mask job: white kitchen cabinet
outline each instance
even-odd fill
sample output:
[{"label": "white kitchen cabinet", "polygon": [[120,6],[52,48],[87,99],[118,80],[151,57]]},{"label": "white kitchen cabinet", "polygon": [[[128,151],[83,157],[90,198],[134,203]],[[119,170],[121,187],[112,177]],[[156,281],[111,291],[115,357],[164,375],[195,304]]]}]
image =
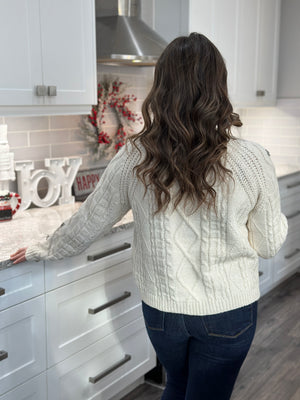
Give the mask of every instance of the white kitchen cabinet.
[{"label": "white kitchen cabinet", "polygon": [[268,292],[271,288],[273,283],[273,260],[271,259],[264,259],[260,258],[259,261],[259,278],[260,292],[261,296],[262,296]]},{"label": "white kitchen cabinet", "polygon": [[8,392],[2,396],[0,394],[0,400],[47,400],[46,372],[45,372],[35,377],[20,385],[16,388]]},{"label": "white kitchen cabinet", "polygon": [[288,220],[288,232],[286,240],[282,247],[275,257],[267,260],[263,259],[260,259],[259,269],[260,273],[260,291],[262,296],[296,272],[300,267],[300,172],[281,177],[279,180],[279,186],[281,201],[281,207],[282,211],[286,216]]},{"label": "white kitchen cabinet", "polygon": [[1,353],[0,358],[0,395],[10,390],[14,387],[22,383],[45,370],[46,366],[45,306],[44,296],[37,297],[0,312],[0,349]]},{"label": "white kitchen cabinet", "polygon": [[131,260],[128,260],[88,277],[69,284],[46,294],[47,334],[47,343],[48,367],[64,359],[81,350],[88,345],[113,332],[141,316],[140,297],[132,276]]},{"label": "white kitchen cabinet", "polygon": [[[82,399],[109,399],[121,392],[125,395],[131,386],[140,381],[144,374],[154,367],[156,363],[155,353],[148,338],[142,316],[141,300],[132,275],[131,254],[131,245],[133,238],[133,229],[129,227],[118,232],[109,234],[97,240],[83,254],[55,262],[45,262],[20,264],[0,271],[0,305],[3,310],[0,314],[0,400]],[[105,373],[98,383],[90,383],[88,377]]]},{"label": "white kitchen cabinet", "polygon": [[[155,7],[156,22],[154,26],[162,36],[168,39],[184,34],[195,32],[201,33],[208,37],[217,47],[225,59],[228,72],[228,86],[230,99],[234,105],[239,107],[254,106],[270,106],[275,105],[277,90],[278,56],[279,46],[280,0],[210,0],[183,0],[175,2],[173,7],[181,8],[185,5],[189,12],[177,13],[172,12],[170,19],[174,13],[176,21],[179,15],[185,20],[179,24],[177,20],[174,26],[178,25],[178,33],[174,28],[172,21],[161,28],[162,11],[167,2],[171,8],[171,0],[155,0]],[[172,35],[167,34],[168,25],[171,25]]]},{"label": "white kitchen cabinet", "polygon": [[95,104],[97,98],[95,28],[95,17],[94,0],[30,0],[0,0],[0,12],[1,16],[0,33],[1,54],[0,73],[0,115],[71,114],[82,114],[90,111],[91,104]]},{"label": "white kitchen cabinet", "polygon": [[60,261],[51,262],[47,261],[45,265],[45,279],[46,291],[53,289],[77,280],[86,276],[100,271],[114,265],[131,258],[131,246],[133,237],[133,233],[132,229],[129,229],[107,235],[96,241],[85,251],[81,254],[73,257],[66,258]]},{"label": "white kitchen cabinet", "polygon": [[47,371],[48,385],[48,400],[85,400],[89,399],[100,400],[107,400],[109,399],[130,385],[149,370],[155,366],[155,354],[149,342],[145,328],[143,319],[139,318],[134,321],[102,339],[87,347],[81,351],[51,368]]},{"label": "white kitchen cabinet", "polygon": [[23,265],[17,265],[1,271],[0,278],[0,311],[6,308],[17,304],[44,293],[44,272],[43,263],[29,262]]}]

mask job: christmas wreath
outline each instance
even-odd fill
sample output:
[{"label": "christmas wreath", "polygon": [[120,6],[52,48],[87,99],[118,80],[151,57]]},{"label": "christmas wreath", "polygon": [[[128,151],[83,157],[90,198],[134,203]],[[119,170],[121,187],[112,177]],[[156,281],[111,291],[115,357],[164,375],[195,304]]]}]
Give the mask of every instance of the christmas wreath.
[{"label": "christmas wreath", "polygon": [[[104,76],[104,80],[98,83],[98,101],[97,105],[93,106],[90,115],[84,117],[81,126],[82,132],[86,139],[94,158],[98,160],[103,157],[112,158],[125,143],[125,139],[127,135],[133,132],[132,126],[136,123],[142,123],[142,118],[136,113],[130,110],[129,104],[137,99],[135,95],[124,94],[125,84],[118,79]],[[109,108],[112,110],[116,119],[116,128],[114,133],[109,135],[104,126],[106,122],[104,119]]]}]

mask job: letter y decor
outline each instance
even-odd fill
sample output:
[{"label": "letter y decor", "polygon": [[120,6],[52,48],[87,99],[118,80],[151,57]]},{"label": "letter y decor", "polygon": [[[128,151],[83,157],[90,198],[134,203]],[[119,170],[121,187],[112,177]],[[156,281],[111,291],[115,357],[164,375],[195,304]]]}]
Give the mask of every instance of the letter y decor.
[{"label": "letter y decor", "polygon": [[[49,169],[37,170],[31,172],[34,168],[34,161],[19,161],[15,162],[15,169],[17,172],[18,191],[22,199],[20,210],[24,210],[28,208],[32,202],[38,207],[48,207],[54,204],[59,198],[59,204],[67,204],[74,203],[75,199],[71,192],[72,185],[79,167],[82,163],[81,157],[76,157],[72,158],[53,158],[45,159],[45,165]],[[38,185],[41,179],[46,178],[48,182],[48,191],[45,197],[41,198],[38,193]]]}]

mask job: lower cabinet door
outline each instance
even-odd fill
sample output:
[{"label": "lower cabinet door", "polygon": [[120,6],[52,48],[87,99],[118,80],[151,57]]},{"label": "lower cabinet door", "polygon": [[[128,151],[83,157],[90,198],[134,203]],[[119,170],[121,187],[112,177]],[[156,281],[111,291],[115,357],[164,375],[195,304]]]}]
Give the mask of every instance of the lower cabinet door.
[{"label": "lower cabinet door", "polygon": [[4,293],[0,297],[0,311],[34,297],[40,295],[44,292],[44,269],[43,262],[35,263],[37,262],[26,262],[21,267],[18,265],[0,271],[0,287]]},{"label": "lower cabinet door", "polygon": [[45,318],[45,309],[44,296],[40,296],[0,312],[0,395],[40,373],[46,369]]},{"label": "lower cabinet door", "polygon": [[38,376],[31,379],[25,383],[12,390],[8,392],[2,396],[0,396],[0,400],[47,400],[46,372]]},{"label": "lower cabinet door", "polygon": [[110,335],[89,346],[83,350],[51,368],[47,371],[48,389],[48,400],[85,400],[89,399],[98,400],[107,400],[121,391],[146,373],[155,366],[156,362],[155,354],[146,332],[143,319],[140,318],[129,324]]},{"label": "lower cabinet door", "polygon": [[126,325],[141,316],[140,297],[132,276],[132,268],[130,260],[124,262],[55,290],[46,293],[47,339],[47,360],[48,368],[60,362],[100,339]]},{"label": "lower cabinet door", "polygon": [[273,282],[273,259],[264,259],[260,258],[259,261],[259,280],[260,292],[261,296],[262,296],[268,292],[272,288]]},{"label": "lower cabinet door", "polygon": [[296,269],[300,267],[300,227],[293,232],[289,232],[286,242],[281,249],[274,259],[274,283],[278,284],[283,280],[296,271]]}]

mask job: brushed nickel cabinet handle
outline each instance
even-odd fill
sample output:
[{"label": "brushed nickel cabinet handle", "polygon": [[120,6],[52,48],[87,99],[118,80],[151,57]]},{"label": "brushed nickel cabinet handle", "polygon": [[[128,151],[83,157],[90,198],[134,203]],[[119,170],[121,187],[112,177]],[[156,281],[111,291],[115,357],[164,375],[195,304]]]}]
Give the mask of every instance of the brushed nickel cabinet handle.
[{"label": "brushed nickel cabinet handle", "polygon": [[101,373],[93,377],[89,377],[89,382],[93,383],[94,384],[98,382],[100,380],[126,363],[132,359],[131,355],[126,354],[124,358],[125,359],[123,359],[112,366]]},{"label": "brushed nickel cabinet handle", "polygon": [[57,96],[57,87],[55,86],[48,86],[48,96]]},{"label": "brushed nickel cabinet handle", "polygon": [[113,305],[118,303],[131,296],[131,292],[125,291],[123,295],[104,304],[96,308],[89,308],[88,311],[89,314],[95,314]]},{"label": "brushed nickel cabinet handle", "polygon": [[4,295],[5,293],[5,288],[0,287],[0,296]]},{"label": "brushed nickel cabinet handle", "polygon": [[256,94],[257,97],[261,97],[265,96],[265,90],[258,90],[257,89]]},{"label": "brushed nickel cabinet handle", "polygon": [[300,181],[287,185],[287,187],[288,189],[293,188],[299,186],[300,186]]},{"label": "brushed nickel cabinet handle", "polygon": [[37,85],[36,88],[36,95],[39,96],[46,96],[47,94],[47,87],[44,85]]},{"label": "brushed nickel cabinet handle", "polygon": [[259,276],[262,276],[264,273],[261,271],[259,271]]},{"label": "brushed nickel cabinet handle", "polygon": [[6,351],[2,350],[0,350],[0,361],[4,360],[4,359],[8,358],[8,353]]},{"label": "brushed nickel cabinet handle", "polygon": [[122,245],[117,247],[100,253],[93,255],[89,255],[87,258],[88,261],[94,261],[108,256],[119,252],[127,249],[131,248],[131,244],[129,243],[125,243]]},{"label": "brushed nickel cabinet handle", "polygon": [[298,248],[296,249],[291,253],[287,255],[283,258],[288,259],[289,259],[296,255],[296,254],[300,252],[300,248],[299,250]]},{"label": "brushed nickel cabinet handle", "polygon": [[300,210],[299,210],[294,213],[285,217],[288,219],[291,219],[299,215],[300,215]]}]

